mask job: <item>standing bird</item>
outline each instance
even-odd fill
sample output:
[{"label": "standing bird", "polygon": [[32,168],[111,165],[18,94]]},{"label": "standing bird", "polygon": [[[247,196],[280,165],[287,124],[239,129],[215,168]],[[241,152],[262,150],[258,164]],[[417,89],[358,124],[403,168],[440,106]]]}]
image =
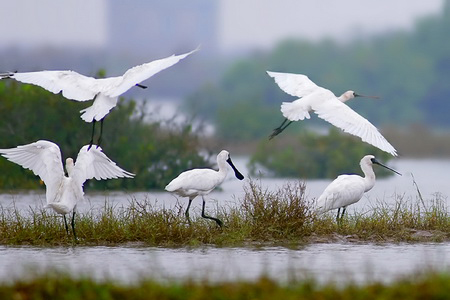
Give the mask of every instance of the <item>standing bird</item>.
[{"label": "standing bird", "polygon": [[379,132],[375,126],[344,103],[349,100],[358,97],[379,98],[372,96],[366,96],[357,94],[353,91],[347,91],[338,98],[329,90],[318,86],[314,83],[306,76],[301,74],[281,73],[267,71],[268,75],[273,78],[282,90],[289,94],[301,98],[291,102],[283,102],[281,106],[281,111],[285,119],[281,125],[273,131],[269,138],[271,139],[280,133],[285,129],[294,121],[302,120],[310,118],[309,112],[313,111],[321,118],[346,132],[359,137],[364,141],[394,156],[397,156],[396,150]]},{"label": "standing bird", "polygon": [[188,221],[190,224],[189,209],[193,199],[199,195],[201,195],[203,201],[202,210],[202,217],[213,220],[221,227],[223,223],[222,221],[216,218],[205,215],[205,202],[204,195],[208,194],[224,181],[228,172],[228,168],[227,163],[231,166],[234,171],[236,177],[240,180],[244,179],[244,177],[236,168],[232,162],[228,151],[222,150],[217,157],[217,162],[219,169],[218,171],[206,168],[200,169],[194,169],[183,172],[169,183],[165,188],[166,191],[177,194],[182,197],[189,197],[189,202],[185,214]]},{"label": "standing bird", "polygon": [[321,213],[338,208],[336,220],[339,222],[339,217],[340,209],[343,208],[341,219],[343,218],[347,206],[356,203],[363,197],[364,193],[372,189],[375,184],[376,178],[373,169],[373,164],[379,165],[401,176],[401,174],[379,162],[373,155],[366,155],[360,160],[360,165],[365,177],[362,177],[358,175],[340,175],[328,185],[317,201],[317,209],[319,213]]},{"label": "standing bird", "polygon": [[91,148],[93,143],[95,124],[97,121],[101,121],[101,127],[100,134],[97,145],[100,146],[103,128],[103,120],[110,110],[116,106],[119,96],[127,91],[134,86],[146,89],[147,87],[139,83],[149,78],[159,72],[175,64],[189,55],[197,51],[198,48],[188,53],[175,56],[175,55],[133,67],[127,71],[121,76],[97,79],[92,77],[85,76],[73,71],[54,71],[22,72],[0,74],[0,79],[11,78],[21,82],[37,85],[53,93],[57,94],[61,92],[64,97],[71,100],[82,101],[94,100],[93,105],[80,111],[82,113],[81,117],[84,121],[93,123],[91,140],[89,144]]},{"label": "standing bird", "polygon": [[94,178],[98,180],[126,177],[131,178],[135,175],[128,172],[119,167],[103,153],[101,148],[97,147],[88,152],[88,145],[83,146],[80,150],[75,164],[72,158],[66,158],[66,169],[68,176],[65,176],[61,156],[60,148],[52,142],[44,140],[43,140],[9,149],[0,149],[0,154],[9,160],[23,167],[32,171],[35,175],[39,176],[46,186],[46,208],[51,208],[57,213],[63,215],[67,235],[69,231],[65,214],[73,212],[71,224],[74,238],[76,241],[75,224],[75,220],[76,206],[78,202],[84,199],[83,185],[86,180]]}]

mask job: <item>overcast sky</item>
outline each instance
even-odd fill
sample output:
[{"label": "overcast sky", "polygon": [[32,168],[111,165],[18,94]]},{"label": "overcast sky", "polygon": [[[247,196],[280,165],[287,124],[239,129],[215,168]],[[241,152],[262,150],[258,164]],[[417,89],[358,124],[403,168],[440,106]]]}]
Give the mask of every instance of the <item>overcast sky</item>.
[{"label": "overcast sky", "polygon": [[418,18],[432,14],[437,14],[442,6],[443,0],[416,1],[412,0],[379,0],[373,1],[351,0],[275,0],[222,0],[221,5],[220,23],[221,33],[221,48],[227,50],[243,47],[270,47],[275,42],[290,37],[294,37],[315,40],[331,37],[340,40],[348,40],[355,36],[360,36],[398,29],[410,29]]},{"label": "overcast sky", "polygon": [[89,47],[100,47],[104,46],[107,40],[107,0],[12,0],[10,1],[6,0],[1,2],[0,15],[0,40],[3,47],[11,45],[26,46],[41,46],[50,45],[55,46],[70,45],[77,45]]},{"label": "overcast sky", "polygon": [[[391,30],[411,28],[417,18],[438,13],[444,0],[415,1],[411,0],[380,0],[372,1],[350,0],[240,0],[219,0],[218,37],[219,48],[223,52],[236,51],[259,47],[269,48],[273,43],[288,37],[295,37],[315,40],[330,37],[340,40],[346,40],[357,35],[361,36]],[[20,45],[31,46],[54,45],[58,46],[77,45],[93,47],[104,47],[108,40],[108,10],[109,0],[12,0],[2,2],[0,13],[0,30],[1,46]],[[139,25],[139,20],[128,20]]]}]

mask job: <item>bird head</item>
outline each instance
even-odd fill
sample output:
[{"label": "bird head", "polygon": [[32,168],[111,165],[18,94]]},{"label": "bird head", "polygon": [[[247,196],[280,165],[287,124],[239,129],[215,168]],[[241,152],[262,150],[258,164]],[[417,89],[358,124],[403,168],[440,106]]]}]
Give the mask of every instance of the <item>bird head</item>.
[{"label": "bird head", "polygon": [[383,164],[376,159],[375,156],[371,155],[366,155],[361,161],[361,165],[365,163],[368,164],[372,165],[374,164],[379,165],[401,176],[402,174],[391,168]]},{"label": "bird head", "polygon": [[342,102],[345,102],[356,97],[362,97],[374,99],[379,99],[379,97],[377,96],[370,96],[366,95],[358,94],[355,92],[351,90],[344,92],[338,99]]},{"label": "bird head", "polygon": [[234,165],[232,161],[228,151],[224,150],[223,150],[219,153],[218,158],[218,163],[220,159],[221,160],[226,161],[232,168],[235,174],[236,178],[237,178],[240,180],[244,179],[244,177],[237,169]]}]

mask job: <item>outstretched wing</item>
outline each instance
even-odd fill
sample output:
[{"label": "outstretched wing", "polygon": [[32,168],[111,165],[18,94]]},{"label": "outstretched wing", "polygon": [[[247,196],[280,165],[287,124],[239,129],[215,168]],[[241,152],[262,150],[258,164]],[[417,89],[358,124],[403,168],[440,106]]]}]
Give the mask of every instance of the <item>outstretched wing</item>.
[{"label": "outstretched wing", "polygon": [[134,174],[126,171],[117,166],[115,162],[110,159],[103,153],[101,148],[94,145],[88,151],[89,145],[84,145],[80,150],[76,160],[73,172],[72,178],[80,183],[78,184],[83,184],[86,180],[94,178],[98,180],[106,179],[121,178],[125,177],[130,178],[134,177]]},{"label": "outstretched wing", "polygon": [[114,97],[119,96],[137,84],[149,78],[159,72],[165,69],[170,67],[191,54],[199,50],[198,48],[190,52],[180,55],[173,55],[169,57],[161,59],[156,60],[151,62],[136,66],[126,71],[122,77],[122,81],[118,86],[113,89],[104,92],[107,96]]},{"label": "outstretched wing", "polygon": [[366,119],[357,113],[348,106],[334,97],[330,97],[325,101],[321,101],[315,102],[312,106],[312,108],[318,116],[346,132],[359,137],[364,141],[394,156],[398,156],[394,147],[385,139],[374,125],[373,125]]},{"label": "outstretched wing", "polygon": [[24,83],[36,85],[41,87],[53,93],[57,94],[61,92],[64,97],[68,99],[80,101],[85,101],[93,99],[98,92],[99,92],[95,78],[85,76],[73,71],[39,71],[37,72],[11,73],[9,75],[2,78],[12,78]]},{"label": "outstretched wing", "polygon": [[8,149],[0,149],[0,154],[9,160],[23,167],[32,171],[35,175],[39,176],[46,185],[47,189],[51,191],[55,191],[59,188],[61,180],[64,175],[60,149],[57,145],[51,142],[43,140],[38,141],[30,144],[18,146],[19,147]]},{"label": "outstretched wing", "polygon": [[300,74],[284,73],[266,71],[268,75],[273,78],[280,88],[285,92],[293,96],[299,97],[303,97],[311,93],[320,88],[305,75]]}]

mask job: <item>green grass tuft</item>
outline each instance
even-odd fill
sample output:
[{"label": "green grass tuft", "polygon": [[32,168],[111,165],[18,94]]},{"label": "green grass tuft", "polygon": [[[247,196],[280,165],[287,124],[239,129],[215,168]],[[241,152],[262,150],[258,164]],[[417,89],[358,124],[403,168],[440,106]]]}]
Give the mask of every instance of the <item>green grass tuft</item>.
[{"label": "green grass tuft", "polygon": [[[127,206],[113,206],[106,201],[102,208],[76,215],[76,227],[79,245],[107,245],[129,243],[138,243],[148,246],[163,246],[168,247],[209,245],[224,246],[260,245],[290,245],[295,246],[315,242],[332,242],[337,240],[381,242],[435,242],[448,241],[450,237],[450,217],[444,200],[438,196],[426,205],[423,199],[411,200],[398,196],[393,206],[380,201],[367,211],[347,215],[339,226],[335,223],[334,212],[317,216],[313,209],[313,202],[305,198],[305,187],[304,183],[288,184],[276,191],[269,191],[253,180],[245,188],[245,194],[235,207],[217,207],[215,212],[209,212],[224,221],[224,227],[220,228],[213,222],[197,216],[192,221],[190,226],[186,221],[182,205],[171,209],[155,207],[147,198],[141,201],[130,199]],[[8,208],[0,207],[0,244],[9,245],[27,245],[46,246],[71,245],[75,243],[72,237],[66,234],[62,217],[44,209],[30,208],[28,212],[20,212],[16,207]]]}]

